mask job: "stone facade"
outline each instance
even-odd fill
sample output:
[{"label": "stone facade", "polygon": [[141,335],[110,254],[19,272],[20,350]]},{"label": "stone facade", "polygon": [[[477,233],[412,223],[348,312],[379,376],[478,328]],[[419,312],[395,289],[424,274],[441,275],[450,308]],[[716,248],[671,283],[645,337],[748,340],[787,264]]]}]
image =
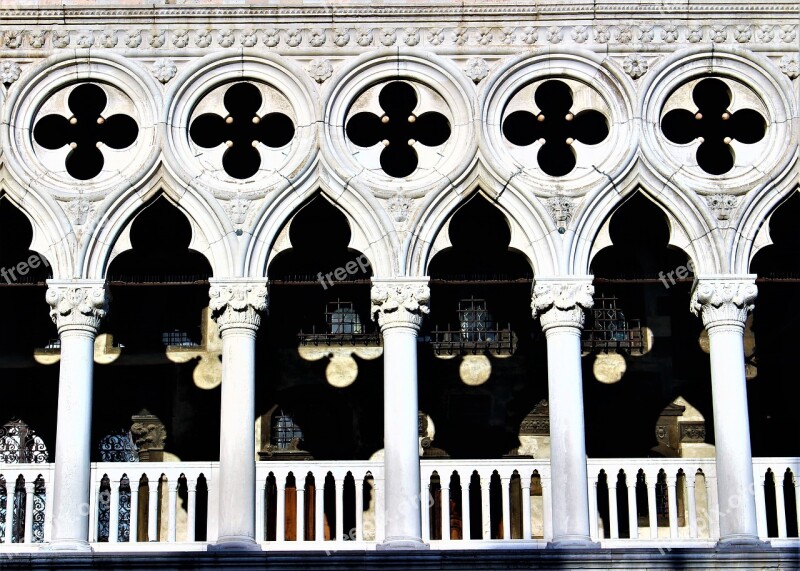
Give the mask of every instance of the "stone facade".
[{"label": "stone facade", "polygon": [[[753,377],[753,351],[752,313],[757,291],[750,263],[772,240],[768,227],[773,210],[798,190],[800,134],[800,11],[797,2],[651,3],[500,1],[373,3],[368,1],[256,3],[230,2],[22,1],[0,6],[0,193],[24,213],[32,228],[31,250],[49,261],[46,300],[61,339],[33,355],[40,366],[60,362],[57,459],[52,476],[52,549],[87,551],[95,540],[95,499],[88,499],[94,364],[196,364],[193,383],[205,391],[221,386],[220,461],[186,477],[178,468],[153,477],[148,507],[139,503],[140,540],[193,541],[198,476],[208,484],[209,549],[254,551],[266,540],[334,540],[345,531],[341,505],[325,507],[324,482],[330,476],[341,501],[343,480],[353,478],[353,517],[380,549],[427,549],[432,540],[546,539],[548,547],[598,550],[597,535],[615,540],[622,526],[615,500],[597,505],[598,472],[587,474],[583,385],[584,327],[597,297],[591,264],[612,241],[611,217],[634,196],[645,197],[662,211],[670,230],[664,246],[685,252],[695,280],[687,310],[702,319],[701,348],[710,355],[716,449],[709,446],[707,420],[682,397],[671,396],[652,422],[653,453],[661,457],[703,459],[717,471],[707,490],[702,468],[674,474],[645,475],[632,461],[605,483],[610,498],[628,489],[630,540],[647,529],[651,539],[698,539],[697,515],[736,498],[704,540],[742,547],[747,556],[780,563],[795,556],[760,544],[753,473],[745,380]],[[290,224],[319,194],[346,220],[350,232],[344,250],[363,254],[319,279],[324,290],[357,275],[375,330],[370,338],[353,305],[337,298],[324,332],[291,332],[300,347],[276,358],[274,384],[298,403],[306,392],[303,364],[323,372],[328,385],[344,394],[383,362],[383,447],[370,457],[386,474],[325,464],[314,483],[295,467],[289,496],[287,461],[315,461],[277,400],[257,420],[257,363],[275,285],[267,267],[297,246]],[[115,311],[108,284],[110,264],[135,250],[131,220],[161,198],[177,208],[190,224],[188,248],[206,258],[210,269],[199,343],[133,357],[103,329],[106,313]],[[476,194],[496,208],[508,224],[507,251],[520,255],[533,271],[529,301],[536,327],[471,330],[483,345],[476,349],[464,323],[487,305],[458,310],[459,326],[441,335],[425,326],[437,309],[431,261],[456,247],[450,221]],[[533,478],[513,471],[474,472],[483,528],[470,534],[465,508],[471,485],[436,472],[437,487],[421,488],[421,463],[450,458],[447,420],[461,397],[462,423],[486,419],[485,439],[503,450],[496,458],[542,461]],[[188,439],[185,425],[142,409],[133,427],[141,461],[181,460],[169,448]],[[615,334],[629,327],[615,312],[605,351],[596,354],[594,376],[612,385],[638,366]],[[418,398],[418,349],[429,370],[420,373],[419,387],[434,386],[455,362],[461,383],[435,417]],[[666,319],[652,318],[637,355],[660,350]],[[547,396],[520,389],[513,380],[547,369]],[[732,563],[710,551],[696,557],[710,567]],[[424,501],[427,494],[447,517],[434,523]],[[511,445],[492,421],[515,421]],[[264,516],[269,494],[292,501]],[[637,370],[656,378],[663,353]],[[520,393],[535,407],[516,412],[509,403]],[[509,495],[524,499],[512,512]],[[647,513],[634,505],[641,491]],[[468,460],[460,476],[474,476]]]}]

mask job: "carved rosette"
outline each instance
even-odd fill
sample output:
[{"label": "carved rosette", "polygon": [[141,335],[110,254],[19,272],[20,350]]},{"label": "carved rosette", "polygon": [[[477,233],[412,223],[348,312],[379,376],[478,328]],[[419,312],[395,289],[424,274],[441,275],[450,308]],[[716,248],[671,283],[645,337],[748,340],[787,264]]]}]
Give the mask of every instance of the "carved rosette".
[{"label": "carved rosette", "polygon": [[533,285],[531,306],[533,317],[540,319],[543,330],[546,331],[553,327],[565,327],[582,328],[585,320],[585,311],[593,306],[594,287],[591,282],[591,278],[576,280],[547,280],[537,279]]},{"label": "carved rosette", "polygon": [[695,282],[691,296],[690,309],[696,315],[702,318],[704,326],[708,329],[723,326],[731,326],[743,330],[749,313],[754,307],[753,303],[757,296],[757,287],[755,283],[755,274],[745,276],[715,276],[699,277]]},{"label": "carved rosette", "polygon": [[94,280],[81,280],[60,282],[49,280],[46,300],[51,307],[50,314],[51,318],[56,325],[60,336],[64,331],[80,330],[96,334],[102,320],[108,312],[109,293],[105,282]]},{"label": "carved rosette", "polygon": [[261,313],[266,311],[268,307],[268,290],[266,282],[245,280],[211,280],[209,307],[213,318],[217,324],[221,335],[227,330],[234,329],[247,329],[255,332],[259,328],[261,320]]},{"label": "carved rosette", "polygon": [[422,280],[384,281],[373,280],[373,285],[371,291],[371,314],[378,322],[382,331],[394,327],[409,327],[419,330],[423,317],[429,313],[430,290],[428,285],[427,278]]}]

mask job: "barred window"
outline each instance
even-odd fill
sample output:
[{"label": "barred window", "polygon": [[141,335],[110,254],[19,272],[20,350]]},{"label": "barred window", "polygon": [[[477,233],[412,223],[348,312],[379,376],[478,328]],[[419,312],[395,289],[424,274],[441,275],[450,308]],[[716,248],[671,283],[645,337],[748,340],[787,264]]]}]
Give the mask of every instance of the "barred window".
[{"label": "barred window", "polygon": [[271,421],[271,444],[275,447],[281,449],[287,449],[291,448],[292,443],[296,438],[298,446],[303,440],[303,433],[299,426],[295,424],[291,416],[282,409],[278,409],[273,415]]},{"label": "barred window", "polygon": [[363,333],[363,327],[359,316],[353,307],[352,302],[343,302],[338,300],[334,302],[327,303],[326,317],[329,333],[334,334],[359,334]]},{"label": "barred window", "polygon": [[471,298],[459,301],[458,315],[462,338],[464,341],[495,341],[497,336],[496,327],[491,315],[487,309],[486,300]]}]

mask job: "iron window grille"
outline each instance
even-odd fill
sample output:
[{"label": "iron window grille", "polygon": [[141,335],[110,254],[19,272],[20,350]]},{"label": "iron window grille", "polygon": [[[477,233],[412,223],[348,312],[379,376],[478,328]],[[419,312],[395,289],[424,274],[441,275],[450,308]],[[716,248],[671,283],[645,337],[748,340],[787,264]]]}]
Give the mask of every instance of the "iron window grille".
[{"label": "iron window grille", "polygon": [[[282,449],[299,448],[303,440],[303,433],[301,429],[293,420],[291,416],[281,409],[272,415],[271,424],[271,443],[275,448]],[[295,442],[294,446],[291,444]]]},{"label": "iron window grille", "polygon": [[498,354],[512,354],[515,348],[513,331],[509,322],[505,329],[500,329],[497,325],[488,309],[486,299],[471,298],[459,300],[457,313],[459,322],[458,329],[452,328],[448,325],[445,329],[440,329],[438,324],[432,334],[432,343],[434,351],[438,354],[470,353],[475,354],[480,352],[489,351]]},{"label": "iron window grille", "polygon": [[618,298],[614,296],[601,296],[594,298],[594,306],[590,313],[590,320],[583,332],[582,345],[584,351],[593,352],[624,352],[642,354],[645,350],[645,342],[641,326],[640,319],[628,319],[618,305]]},{"label": "iron window grille", "polygon": [[0,461],[7,464],[30,463],[46,463],[48,459],[48,452],[42,439],[22,420],[12,419],[0,428]]},{"label": "iron window grille", "polygon": [[337,300],[326,304],[324,326],[320,332],[316,326],[311,326],[311,333],[300,330],[298,337],[302,345],[381,345],[380,334],[376,331],[367,331],[359,315],[352,302]]},{"label": "iron window grille", "polygon": [[195,340],[189,337],[189,334],[185,331],[174,329],[175,330],[162,332],[162,345],[166,347],[168,346],[187,347],[198,347],[199,343]]}]

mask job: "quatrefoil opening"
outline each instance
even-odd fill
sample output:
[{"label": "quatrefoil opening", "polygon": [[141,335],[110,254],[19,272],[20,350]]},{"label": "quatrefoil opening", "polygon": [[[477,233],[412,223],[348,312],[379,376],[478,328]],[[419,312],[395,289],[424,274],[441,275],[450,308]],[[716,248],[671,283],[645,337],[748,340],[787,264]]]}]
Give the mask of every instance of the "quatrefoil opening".
[{"label": "quatrefoil opening", "polygon": [[68,107],[73,116],[67,118],[58,114],[49,114],[39,120],[33,129],[33,139],[45,149],[54,150],[70,145],[70,150],[65,160],[66,171],[74,178],[80,180],[88,180],[97,176],[103,170],[104,160],[101,144],[117,150],[126,148],[133,144],[137,138],[139,129],[135,120],[128,115],[116,114],[104,118],[102,114],[108,103],[107,97],[103,89],[95,84],[85,83],[74,88],[68,98]]},{"label": "quatrefoil opening", "polygon": [[441,146],[449,139],[451,132],[450,121],[442,114],[433,110],[416,115],[414,111],[418,104],[418,97],[413,87],[404,81],[392,81],[382,88],[379,94],[379,104],[385,113],[380,117],[370,112],[360,112],[351,117],[346,125],[346,133],[351,142],[360,147],[371,147],[382,142],[384,148],[380,155],[380,166],[386,174],[394,178],[403,178],[412,174],[420,162],[415,148],[417,143],[429,147]]},{"label": "quatrefoil opening", "polygon": [[294,138],[295,126],[291,118],[281,112],[272,112],[259,117],[258,112],[262,105],[263,99],[260,90],[252,83],[242,82],[233,85],[226,91],[223,100],[224,106],[228,114],[224,117],[214,113],[204,113],[195,118],[190,127],[189,134],[194,143],[203,148],[212,148],[225,144],[227,148],[223,154],[222,163],[223,168],[228,175],[237,179],[247,179],[256,174],[261,166],[261,155],[257,147],[260,143],[272,148],[286,146]]},{"label": "quatrefoil opening", "polygon": [[588,145],[595,145],[605,140],[609,133],[609,127],[605,116],[597,110],[589,109],[572,113],[573,100],[572,91],[566,83],[556,80],[547,80],[535,90],[534,100],[540,111],[537,115],[525,110],[514,111],[505,118],[502,126],[503,134],[511,144],[519,146],[528,146],[538,141],[541,145],[537,154],[537,161],[542,171],[551,176],[557,177],[566,175],[573,170],[577,162],[576,153],[572,143],[576,141]]},{"label": "quatrefoil opening", "polygon": [[707,78],[697,83],[692,92],[692,98],[698,109],[693,112],[687,109],[674,109],[665,114],[661,122],[661,127],[665,137],[672,142],[678,144],[687,144],[696,140],[700,141],[696,156],[698,166],[708,173],[715,175],[725,174],[733,168],[735,161],[735,154],[730,142],[735,141],[747,144],[756,143],[764,137],[766,130],[766,121],[760,113],[752,109],[740,109],[733,113],[728,110],[732,100],[730,90],[724,81],[714,78]]}]

